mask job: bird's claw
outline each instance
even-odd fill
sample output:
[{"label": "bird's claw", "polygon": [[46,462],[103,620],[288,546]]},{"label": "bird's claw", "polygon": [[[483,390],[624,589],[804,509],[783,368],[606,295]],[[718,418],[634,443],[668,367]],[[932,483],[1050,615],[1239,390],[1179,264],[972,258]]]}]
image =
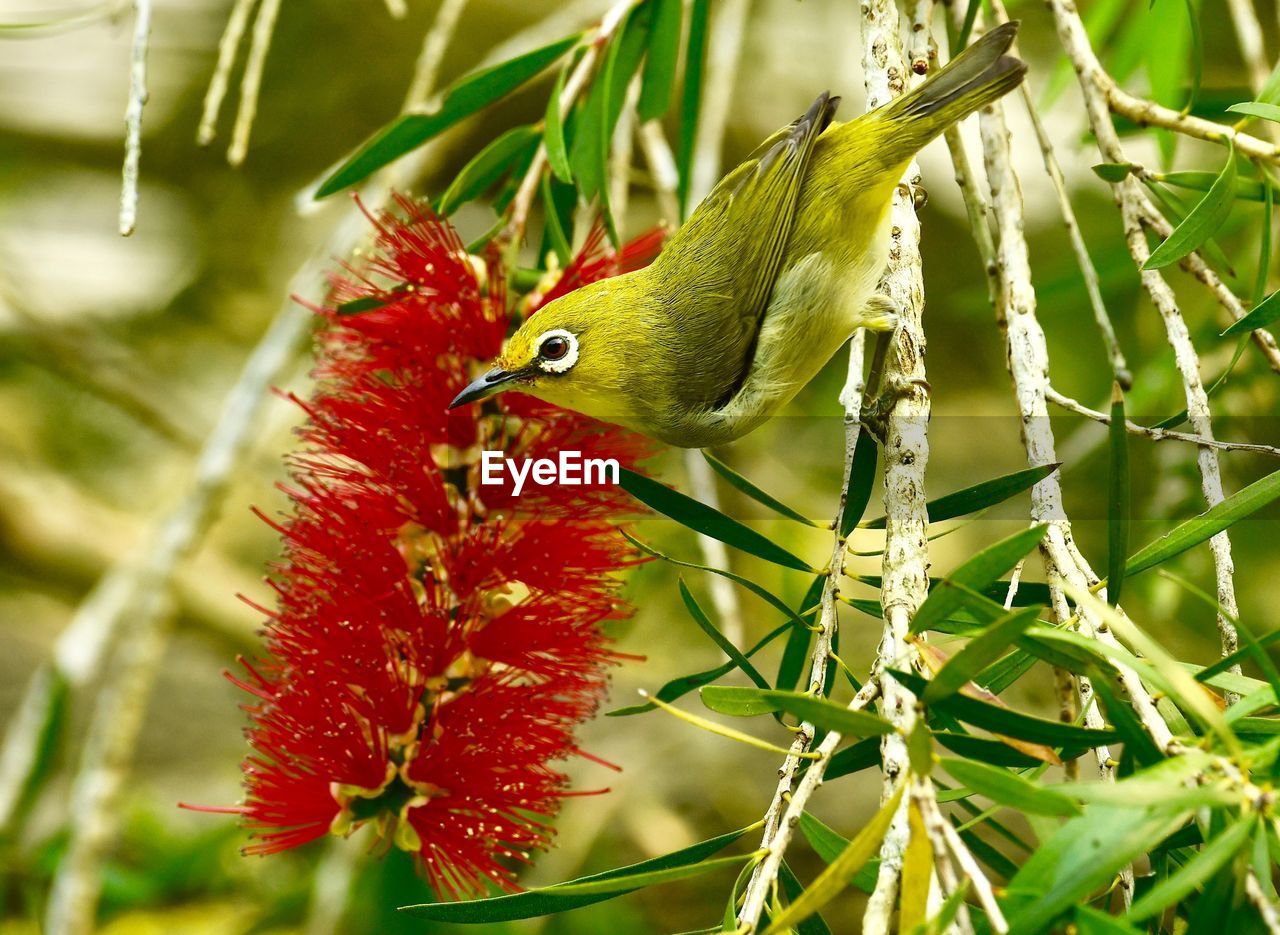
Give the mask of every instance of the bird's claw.
[{"label": "bird's claw", "polygon": [[881,445],[885,444],[888,432],[888,417],[899,400],[914,394],[918,389],[926,394],[931,394],[931,386],[928,381],[922,378],[910,378],[896,377],[886,381],[875,396],[864,400],[860,417],[861,422]]}]

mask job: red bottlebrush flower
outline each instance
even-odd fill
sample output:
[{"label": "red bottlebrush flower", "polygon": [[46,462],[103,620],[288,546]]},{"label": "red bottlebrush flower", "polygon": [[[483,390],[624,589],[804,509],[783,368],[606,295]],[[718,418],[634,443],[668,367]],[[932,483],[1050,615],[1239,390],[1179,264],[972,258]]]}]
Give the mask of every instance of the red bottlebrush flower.
[{"label": "red bottlebrush flower", "polygon": [[[513,865],[549,843],[548,819],[568,792],[555,762],[577,753],[573,730],[601,701],[612,656],[599,624],[630,613],[618,597],[618,570],[637,560],[613,524],[628,504],[615,487],[535,488],[516,500],[507,487],[479,484],[479,450],[503,446],[509,456],[542,457],[566,448],[632,465],[649,450],[640,437],[511,393],[458,414],[445,409],[476,367],[496,355],[512,322],[500,268],[468,255],[453,229],[413,201],[397,198],[397,212],[378,215],[372,260],[335,281],[332,307],[317,309],[328,321],[318,340],[317,390],[305,408],[304,450],[292,459],[292,514],[279,525],[285,552],[270,581],[279,597],[266,629],[266,658],[232,680],[250,694],[245,803],[237,808],[258,839],[247,851],[264,855],[373,822],[390,842],[417,855],[434,890],[453,897],[481,894],[491,885],[514,890]],[[628,260],[603,249],[598,236],[560,279],[572,286],[619,271]]]}]

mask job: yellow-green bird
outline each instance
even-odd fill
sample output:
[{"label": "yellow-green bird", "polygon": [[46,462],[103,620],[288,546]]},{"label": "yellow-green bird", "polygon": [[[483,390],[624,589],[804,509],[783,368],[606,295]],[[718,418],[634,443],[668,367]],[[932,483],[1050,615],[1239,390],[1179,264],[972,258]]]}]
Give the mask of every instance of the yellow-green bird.
[{"label": "yellow-green bird", "polygon": [[649,267],[582,287],[539,309],[511,336],[493,368],[466,387],[451,403],[451,409],[510,388],[682,447],[704,447],[731,441],[758,427],[792,398],[859,327],[882,331],[894,328],[897,317],[887,301],[874,293],[888,257],[890,199],[914,153],[954,123],[1006,94],[1023,80],[1026,64],[1005,54],[1018,30],[1014,21],[995,28],[915,90],[846,124],[832,122],[838,99],[823,93],[800,120],[774,134],[714,188]]}]

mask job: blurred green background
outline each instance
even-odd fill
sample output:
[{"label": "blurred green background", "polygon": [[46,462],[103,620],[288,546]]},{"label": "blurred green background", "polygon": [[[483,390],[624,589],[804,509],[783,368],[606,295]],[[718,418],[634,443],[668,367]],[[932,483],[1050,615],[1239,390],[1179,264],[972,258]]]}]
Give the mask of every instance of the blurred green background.
[{"label": "blurred green background", "polygon": [[[130,33],[128,16],[60,28],[20,29],[13,25],[94,8],[70,1],[0,0],[0,353],[0,717],[8,718],[87,591],[111,564],[132,553],[189,486],[194,456],[248,352],[286,299],[291,275],[349,209],[344,195],[300,216],[297,193],[398,111],[436,0],[408,0],[408,16],[395,20],[377,0],[318,0],[283,5],[267,65],[246,165],[232,170],[223,159],[239,73],[214,146],[194,145],[201,103],[230,4],[221,0],[166,0],[155,5],[138,232],[127,240],[115,233]],[[238,799],[243,697],[219,673],[255,646],[259,616],[235,597],[271,600],[260,576],[277,551],[276,535],[248,511],[283,509],[281,455],[292,448],[299,410],[275,399],[201,549],[179,569],[175,620],[134,757],[104,880],[101,929],[111,933],[422,932],[429,924],[397,917],[394,906],[430,898],[405,856],[366,857],[369,840],[324,842],[264,860],[238,856],[245,837],[229,817],[178,811],[177,801],[230,805]],[[612,787],[610,795],[569,799],[558,823],[560,844],[521,878],[533,886],[659,854],[758,819],[773,793],[777,757],[705,735],[658,712],[624,721],[600,717],[583,729],[583,747],[624,768],[617,776],[585,761],[568,765],[579,788]],[[1026,466],[1002,346],[944,147],[934,143],[921,159],[930,200],[923,214],[930,380],[934,405],[928,491],[931,497]],[[755,0],[751,6],[723,149],[729,166],[826,88],[845,95],[845,116],[862,108],[858,5],[848,0]],[[1140,295],[1106,185],[1092,175],[1078,96],[1070,86],[1046,113],[1125,353],[1137,377],[1133,416],[1155,422],[1184,406],[1159,318]],[[1020,104],[1009,108],[1054,387],[1097,408],[1107,399],[1110,375],[1054,199]],[[719,454],[773,494],[817,517],[833,512],[841,468],[840,356],[781,418]],[[0,935],[35,932],[68,829],[78,821],[67,805],[92,689],[72,697],[70,730],[19,834],[0,844]],[[652,562],[629,576],[638,615],[615,628],[618,650],[648,657],[616,669],[610,708],[633,703],[637,690],[721,661],[680,607],[673,568]],[[714,924],[732,881],[706,876],[510,931],[648,933]],[[1137,545],[1203,506],[1191,447],[1138,441],[1133,446]],[[1086,555],[1105,565],[1105,429],[1056,419],[1069,511]],[[1161,577],[1148,576],[1125,587],[1131,614],[1188,658],[1207,662],[1217,653],[1213,612]],[[514,124],[538,119],[549,91],[549,76],[447,135],[415,190],[435,195],[480,147]],[[1258,633],[1275,627],[1276,509],[1232,528],[1242,619]],[[1251,350],[1215,399],[1219,437],[1277,443],[1277,382]],[[443,61],[442,84],[466,72],[491,48],[562,5],[472,0]],[[1230,25],[1210,1],[1203,12],[1206,87],[1249,97]],[[930,544],[937,573],[1025,521],[1026,496]],[[1173,274],[1210,380],[1226,366],[1235,344],[1217,337],[1219,310],[1178,273]],[[877,803],[879,780],[871,771],[830,786],[816,812],[844,834],[855,830]],[[1022,49],[1038,96],[1059,66],[1055,35],[1040,4],[1018,3]],[[805,556],[825,555],[827,534],[766,520],[726,489],[723,503]],[[1259,212],[1241,209],[1220,242],[1246,283],[1256,265]],[[879,623],[848,611],[840,656],[861,674],[873,656]],[[646,519],[637,534],[682,558],[697,558],[698,544],[671,523]],[[734,568],[798,603],[805,580],[736,556]],[[660,219],[648,183],[638,176],[624,230],[636,235]],[[1275,466],[1251,454],[1223,456],[1228,493]],[[745,643],[777,625],[777,612],[742,593]],[[1010,702],[1052,714],[1052,679],[1025,679]],[[1222,151],[1182,143],[1177,164],[1217,171]],[[1212,591],[1207,548],[1183,558],[1181,572]],[[466,237],[485,231],[493,214],[474,204],[456,218]],[[837,932],[855,929],[855,896],[825,913]],[[306,394],[309,359],[300,353],[280,387]],[[801,842],[791,861],[805,879],[819,866]],[[1157,166],[1155,143],[1131,139],[1134,156]],[[659,462],[663,477],[684,484],[679,458]],[[584,25],[608,3],[574,3]],[[862,532],[853,547],[874,550],[879,534]],[[864,557],[852,569],[877,575],[878,558]],[[1274,48],[1275,12],[1259,10]]]}]

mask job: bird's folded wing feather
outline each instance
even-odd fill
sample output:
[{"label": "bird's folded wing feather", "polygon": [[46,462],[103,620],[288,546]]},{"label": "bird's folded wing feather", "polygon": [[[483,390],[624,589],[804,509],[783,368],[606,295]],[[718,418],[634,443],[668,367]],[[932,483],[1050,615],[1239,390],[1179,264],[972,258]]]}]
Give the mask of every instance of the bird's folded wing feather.
[{"label": "bird's folded wing feather", "polygon": [[714,323],[719,349],[716,379],[701,383],[709,392],[704,404],[719,408],[737,392],[750,368],[761,323],[780,273],[803,185],[817,139],[830,122],[839,100],[823,93],[800,119],[769,137],[749,158],[723,179],[703,201],[664,253],[666,261],[680,263],[683,269],[732,271],[715,282],[692,276],[700,288],[698,316],[704,324]]}]

